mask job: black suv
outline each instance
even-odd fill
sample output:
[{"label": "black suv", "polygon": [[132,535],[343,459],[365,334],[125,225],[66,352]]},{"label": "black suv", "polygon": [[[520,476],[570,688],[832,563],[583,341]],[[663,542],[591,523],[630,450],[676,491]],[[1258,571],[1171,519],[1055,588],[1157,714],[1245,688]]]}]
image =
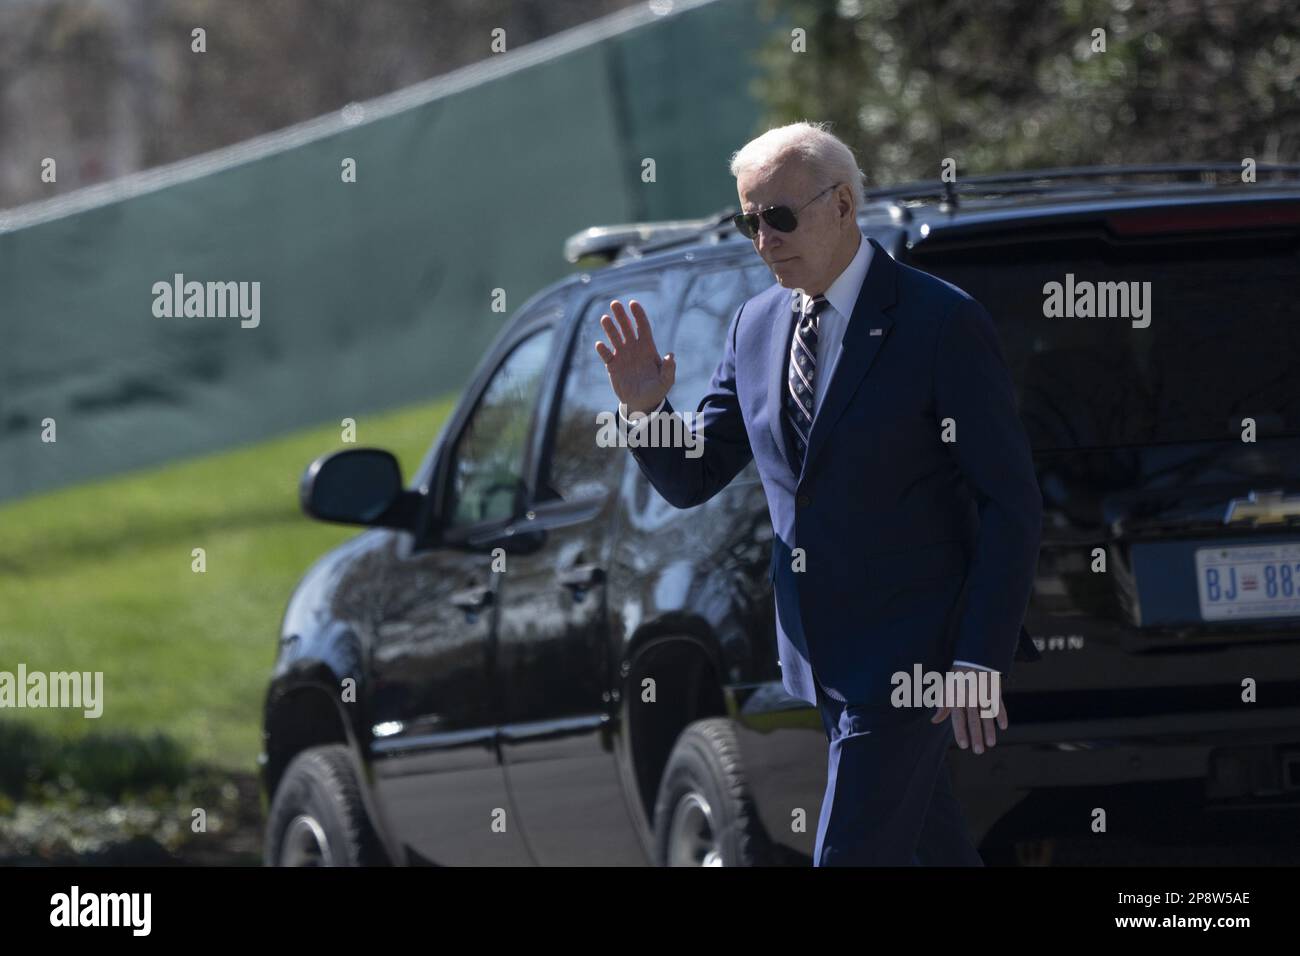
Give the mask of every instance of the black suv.
[{"label": "black suv", "polygon": [[[705,505],[677,511],[653,490],[626,449],[597,443],[598,417],[618,406],[594,344],[612,298],[645,302],[661,350],[678,354],[674,406],[696,408],[722,353],[727,322],[742,302],[774,284],[769,270],[728,221],[734,209],[706,219],[588,230],[570,239],[566,254],[585,269],[532,297],[509,322],[408,486],[386,451],[340,451],[313,462],[301,481],[302,508],[316,518],[371,526],[309,570],[289,601],[266,702],[261,770],[268,810],[265,857],[269,864],[809,864],[825,780],[827,747],[817,712],[783,692],[775,650],[768,511],[753,463]],[[1295,167],[1260,168],[1260,182],[1242,185],[1238,169],[1207,166],[1043,171],[876,190],[860,212],[860,226],[896,258],[954,283],[981,301],[997,322],[1044,495],[1042,550],[1026,622],[1040,659],[1018,665],[1005,694],[1011,727],[985,756],[953,750],[952,779],[974,837],[990,863],[1090,835],[1095,807],[1107,810],[1109,835],[1196,846],[1222,838],[1225,818],[1295,834],[1300,782],[1300,190]]]}]

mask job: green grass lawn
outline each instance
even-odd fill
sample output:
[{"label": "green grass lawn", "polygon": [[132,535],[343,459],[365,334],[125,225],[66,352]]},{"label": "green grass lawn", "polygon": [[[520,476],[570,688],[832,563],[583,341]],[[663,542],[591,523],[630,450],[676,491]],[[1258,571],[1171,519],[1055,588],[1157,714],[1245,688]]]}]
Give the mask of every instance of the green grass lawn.
[{"label": "green grass lawn", "polygon": [[[456,400],[452,397],[386,414],[357,418],[357,444],[343,445],[337,426],[317,428],[259,444],[40,495],[0,507],[0,670],[15,672],[20,661],[31,671],[103,671],[103,716],[87,720],[79,710],[0,710],[0,724],[30,740],[33,733],[69,754],[83,753],[88,735],[145,739],[161,733],[179,745],[191,760],[244,771],[255,770],[264,690],[276,650],[280,619],[295,582],[316,557],[362,529],[313,522],[299,511],[297,492],[302,469],[316,456],[345,447],[379,446],[395,453],[406,480],[411,476]],[[191,571],[193,548],[206,549],[206,573]]]}]

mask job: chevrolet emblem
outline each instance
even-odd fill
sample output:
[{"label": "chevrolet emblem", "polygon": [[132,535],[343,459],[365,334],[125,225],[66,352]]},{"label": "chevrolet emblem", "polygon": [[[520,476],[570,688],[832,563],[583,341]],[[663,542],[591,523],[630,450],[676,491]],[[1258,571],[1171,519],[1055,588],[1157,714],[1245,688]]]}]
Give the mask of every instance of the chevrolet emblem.
[{"label": "chevrolet emblem", "polygon": [[1234,498],[1229,502],[1223,520],[1224,524],[1249,521],[1257,525],[1283,524],[1290,518],[1300,517],[1300,495],[1285,497],[1281,489],[1277,489],[1261,493],[1252,490],[1246,498]]}]

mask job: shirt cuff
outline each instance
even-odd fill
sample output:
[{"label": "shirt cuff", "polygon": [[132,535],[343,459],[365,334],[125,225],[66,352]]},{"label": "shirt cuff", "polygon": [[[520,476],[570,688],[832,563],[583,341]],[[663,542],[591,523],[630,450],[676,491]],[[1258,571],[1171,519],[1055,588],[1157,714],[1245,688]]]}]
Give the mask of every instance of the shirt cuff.
[{"label": "shirt cuff", "polygon": [[953,660],[953,666],[962,665],[974,668],[979,670],[990,671],[997,673],[1001,673],[994,669],[981,664],[977,664],[972,662],[960,660]]},{"label": "shirt cuff", "polygon": [[[623,406],[621,402],[618,409],[619,417],[626,423],[629,425],[634,425],[623,413]],[[646,416],[654,414],[662,410],[666,402],[666,397],[650,412]]]}]

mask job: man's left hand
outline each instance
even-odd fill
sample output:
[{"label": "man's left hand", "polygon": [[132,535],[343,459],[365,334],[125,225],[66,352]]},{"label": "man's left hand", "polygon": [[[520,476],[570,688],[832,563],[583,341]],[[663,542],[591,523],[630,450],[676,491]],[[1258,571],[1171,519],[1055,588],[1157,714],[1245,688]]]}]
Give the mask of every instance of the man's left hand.
[{"label": "man's left hand", "polygon": [[[941,707],[930,720],[936,725],[951,715],[956,742],[962,749],[973,749],[976,754],[982,754],[986,746],[990,749],[996,745],[996,727],[1007,730],[1008,720],[999,685],[999,698],[996,718],[980,716],[981,706],[977,701],[965,707]],[[951,671],[957,673],[979,673],[980,669],[963,666],[954,666]]]}]

